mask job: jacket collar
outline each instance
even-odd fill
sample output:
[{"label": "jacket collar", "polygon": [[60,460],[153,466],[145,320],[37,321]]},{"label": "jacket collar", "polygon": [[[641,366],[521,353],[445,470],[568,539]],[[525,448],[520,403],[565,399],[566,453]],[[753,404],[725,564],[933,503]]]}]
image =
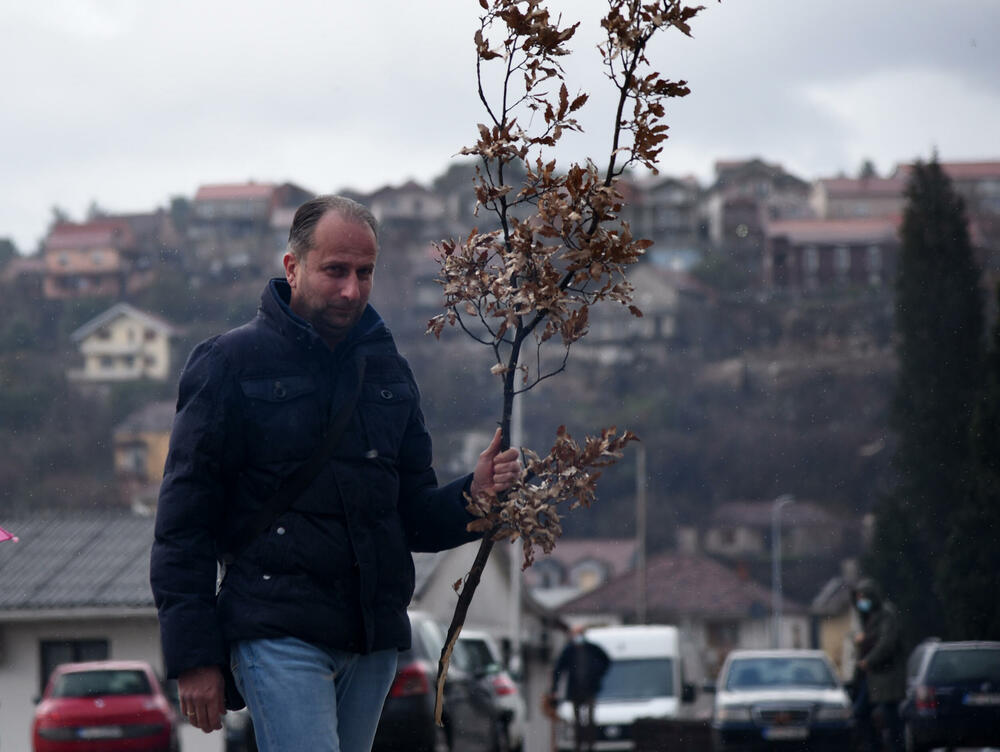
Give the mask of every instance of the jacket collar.
[{"label": "jacket collar", "polygon": [[[319,336],[311,324],[292,311],[289,304],[291,291],[286,279],[278,277],[270,280],[261,297],[259,314],[279,331],[284,336],[294,340],[309,348],[317,347],[326,348],[326,344]],[[348,334],[344,341],[337,345],[335,352],[342,353],[365,340],[388,332],[383,319],[369,303],[359,321]]]}]

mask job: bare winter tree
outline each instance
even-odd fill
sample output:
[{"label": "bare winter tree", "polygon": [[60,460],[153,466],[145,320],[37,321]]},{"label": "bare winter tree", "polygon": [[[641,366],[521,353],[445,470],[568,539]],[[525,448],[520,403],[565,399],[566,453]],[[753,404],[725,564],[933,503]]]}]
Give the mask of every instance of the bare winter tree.
[{"label": "bare winter tree", "polygon": [[[582,130],[576,118],[589,95],[569,92],[560,61],[579,24],[563,27],[538,0],[478,0],[484,11],[476,36],[478,94],[488,122],[479,124],[479,140],[461,153],[477,157],[476,208],[492,215],[495,229],[438,245],[445,311],[431,319],[427,329],[438,337],[446,325],[455,325],[493,352],[496,363],[491,371],[503,380],[501,425],[505,449],[509,444],[511,415],[515,397],[565,369],[571,346],[587,334],[590,306],[605,300],[627,306],[634,316],[643,315],[632,303],[626,268],[637,261],[652,242],[634,238],[627,224],[618,218],[624,203],[616,183],[626,169],[637,164],[654,171],[668,128],[663,122],[666,101],[690,93],[685,81],[670,81],[648,67],[647,48],[656,33],[672,28],[690,36],[690,22],[702,8],[674,0],[611,0],[601,24],[607,37],[598,47],[608,80],[617,92],[610,148],[603,168],[590,158],[561,170],[547,155],[565,133]],[[524,568],[532,563],[536,547],[549,554],[560,534],[560,508],[588,506],[594,501],[600,469],[615,462],[635,435],[609,427],[579,444],[560,426],[553,446],[545,457],[530,453],[521,479],[501,498],[469,501],[469,510],[478,518],[469,527],[485,535],[468,577],[455,585],[460,595],[439,664],[436,719],[441,724],[443,686],[451,654],[492,547],[499,540],[523,540]],[[543,355],[543,345],[562,345],[555,358]]]}]

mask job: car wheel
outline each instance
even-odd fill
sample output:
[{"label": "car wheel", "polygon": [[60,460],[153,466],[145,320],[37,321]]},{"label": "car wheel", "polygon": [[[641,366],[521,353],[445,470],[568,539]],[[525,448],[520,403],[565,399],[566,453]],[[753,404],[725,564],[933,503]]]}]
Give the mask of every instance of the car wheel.
[{"label": "car wheel", "polygon": [[497,720],[494,725],[493,740],[491,747],[492,752],[510,752],[509,739],[509,735],[506,723],[501,720]]},{"label": "car wheel", "polygon": [[450,752],[450,744],[446,728],[435,724],[434,739],[434,752]]}]

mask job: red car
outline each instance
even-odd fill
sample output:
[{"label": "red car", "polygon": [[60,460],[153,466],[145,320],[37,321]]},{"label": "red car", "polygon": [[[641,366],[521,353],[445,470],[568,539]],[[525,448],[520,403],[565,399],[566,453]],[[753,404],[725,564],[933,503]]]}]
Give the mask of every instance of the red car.
[{"label": "red car", "polygon": [[53,671],[36,711],[32,730],[33,752],[179,752],[179,717],[164,693],[160,683],[149,664],[141,661],[100,661],[60,665]]}]

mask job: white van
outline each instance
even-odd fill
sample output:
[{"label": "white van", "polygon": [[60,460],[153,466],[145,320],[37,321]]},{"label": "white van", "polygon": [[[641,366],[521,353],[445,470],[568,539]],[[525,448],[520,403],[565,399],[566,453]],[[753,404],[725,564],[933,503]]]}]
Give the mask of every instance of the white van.
[{"label": "white van", "polygon": [[[634,749],[631,726],[637,718],[676,718],[682,703],[694,701],[693,686],[684,684],[683,677],[679,632],[676,627],[663,625],[636,625],[630,626],[592,628],[585,631],[585,638],[603,649],[612,660],[598,696],[595,711],[594,749],[603,752]],[[572,705],[566,700],[557,708],[560,720],[557,744],[559,750],[574,750],[573,732],[574,722]]]}]

